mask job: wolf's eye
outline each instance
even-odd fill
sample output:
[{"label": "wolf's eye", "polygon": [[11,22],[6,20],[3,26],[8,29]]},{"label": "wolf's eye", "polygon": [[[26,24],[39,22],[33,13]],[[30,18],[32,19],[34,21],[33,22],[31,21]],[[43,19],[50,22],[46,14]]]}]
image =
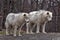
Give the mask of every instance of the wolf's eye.
[{"label": "wolf's eye", "polygon": [[48,11],[47,14],[48,15],[49,15]]},{"label": "wolf's eye", "polygon": [[26,14],[23,15],[26,16]]}]

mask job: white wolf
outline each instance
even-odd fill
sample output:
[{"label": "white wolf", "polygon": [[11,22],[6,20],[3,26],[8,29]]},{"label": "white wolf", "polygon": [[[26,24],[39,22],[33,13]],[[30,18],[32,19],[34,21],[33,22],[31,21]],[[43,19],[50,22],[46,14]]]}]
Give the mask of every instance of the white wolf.
[{"label": "white wolf", "polygon": [[[42,28],[42,31],[43,33],[47,33],[45,32],[45,26],[47,22],[52,20],[52,12],[49,11],[45,11],[45,10],[34,11],[29,13],[29,22],[27,23],[27,33],[29,33],[29,27],[30,27],[30,33],[34,33],[32,31],[36,24],[37,25],[37,30],[36,30],[36,33],[39,33],[39,30],[40,30],[40,24],[43,28]],[[31,24],[34,23],[33,27],[31,27]],[[28,26],[30,26],[28,27]]]},{"label": "white wolf", "polygon": [[[21,36],[20,31],[21,31],[21,27],[24,25],[25,19],[26,18],[28,17],[28,13],[16,13],[18,14],[13,13],[9,13],[6,18],[5,24],[6,30],[6,35],[9,35],[8,30],[10,29],[8,29],[11,25],[14,29],[14,34],[12,35],[16,36],[16,32],[19,25],[20,26],[19,31],[19,36]],[[10,30],[12,30],[11,28]]]}]

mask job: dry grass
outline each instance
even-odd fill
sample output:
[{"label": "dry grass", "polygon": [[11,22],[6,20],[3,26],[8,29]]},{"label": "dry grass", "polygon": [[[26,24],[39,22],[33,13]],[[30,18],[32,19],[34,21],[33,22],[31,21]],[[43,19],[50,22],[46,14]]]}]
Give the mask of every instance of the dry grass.
[{"label": "dry grass", "polygon": [[[0,35],[5,35],[6,33],[5,34],[5,29],[1,30],[3,31],[0,31]],[[24,32],[22,29],[21,34],[25,34],[25,30]],[[18,30],[16,34],[18,35]]]}]

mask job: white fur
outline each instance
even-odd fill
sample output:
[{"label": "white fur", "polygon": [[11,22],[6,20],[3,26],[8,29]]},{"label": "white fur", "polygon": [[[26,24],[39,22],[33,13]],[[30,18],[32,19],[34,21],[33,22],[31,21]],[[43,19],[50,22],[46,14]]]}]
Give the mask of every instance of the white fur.
[{"label": "white fur", "polygon": [[[25,20],[28,16],[28,14],[27,13],[16,13],[18,14],[13,13],[9,13],[6,18],[5,24],[6,30],[6,35],[9,35],[8,31],[9,32],[8,30],[10,29],[8,29],[11,25],[14,29],[14,34],[12,35],[16,36],[16,34],[18,26],[20,26],[19,31],[19,36],[21,36],[20,32],[23,25],[24,25],[25,21]],[[25,16],[23,15],[25,14]],[[11,28],[10,30],[12,30]]]},{"label": "white fur", "polygon": [[[37,33],[39,33],[40,27],[41,24],[43,28],[42,27],[42,32],[45,33],[46,33],[45,30],[45,26],[47,22],[52,20],[52,12],[43,10],[38,10],[40,11],[34,11],[29,13],[29,25],[28,23],[29,27],[31,27],[30,29],[30,33],[34,33],[32,32],[33,28],[36,24],[37,26],[36,34]],[[31,26],[31,22],[32,23],[34,23],[34,26],[32,28]],[[29,33],[29,31],[26,32]],[[29,29],[29,28],[28,27],[28,29]]]}]

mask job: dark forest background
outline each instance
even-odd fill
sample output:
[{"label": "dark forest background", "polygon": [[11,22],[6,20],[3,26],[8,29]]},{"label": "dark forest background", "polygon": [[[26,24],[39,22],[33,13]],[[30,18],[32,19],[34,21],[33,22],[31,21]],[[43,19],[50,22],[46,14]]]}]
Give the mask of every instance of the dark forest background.
[{"label": "dark forest background", "polygon": [[53,20],[52,21],[47,23],[46,27],[46,31],[49,32],[60,32],[60,0],[0,0],[0,29],[5,28],[4,25],[5,19],[8,13],[13,12],[15,13],[20,12],[29,12],[42,9],[44,10],[48,10],[52,12],[53,12]]}]

